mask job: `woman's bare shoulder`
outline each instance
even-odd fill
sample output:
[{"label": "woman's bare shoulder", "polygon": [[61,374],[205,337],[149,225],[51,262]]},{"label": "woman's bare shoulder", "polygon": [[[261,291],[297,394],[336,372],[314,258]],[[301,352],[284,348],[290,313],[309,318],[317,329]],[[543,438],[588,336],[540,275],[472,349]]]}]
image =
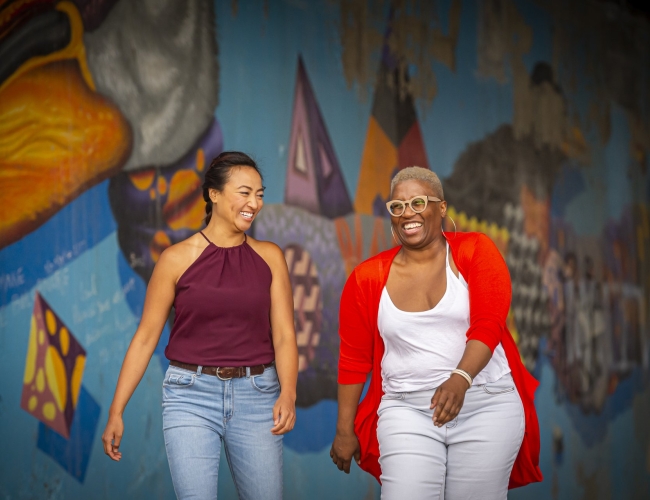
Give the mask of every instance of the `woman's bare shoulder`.
[{"label": "woman's bare shoulder", "polygon": [[247,236],[247,242],[251,248],[255,251],[262,257],[272,270],[279,265],[286,268],[286,263],[282,249],[276,244],[272,242],[260,240]]},{"label": "woman's bare shoulder", "polygon": [[170,246],[162,252],[156,266],[165,268],[175,274],[175,271],[182,272],[198,258],[208,245],[207,241],[197,233],[184,240]]}]

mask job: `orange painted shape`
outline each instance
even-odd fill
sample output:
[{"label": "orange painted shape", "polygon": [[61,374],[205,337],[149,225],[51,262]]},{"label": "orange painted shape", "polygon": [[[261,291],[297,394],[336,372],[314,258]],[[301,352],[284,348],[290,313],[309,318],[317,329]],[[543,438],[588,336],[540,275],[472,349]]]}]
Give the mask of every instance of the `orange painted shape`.
[{"label": "orange painted shape", "polygon": [[381,128],[375,118],[371,116],[369,122],[361,163],[358,186],[354,205],[356,213],[372,215],[373,211],[373,203],[378,194],[383,199],[387,199],[390,189],[390,183],[393,172],[398,166],[398,154],[395,146]]},{"label": "orange painted shape", "polygon": [[82,355],[77,355],[71,378],[71,394],[73,407],[76,408],[82,380],[84,370],[86,361],[86,356]]},{"label": "orange painted shape", "polygon": [[197,171],[202,172],[205,167],[205,156],[204,152],[202,148],[198,148],[196,156],[196,167]]},{"label": "orange painted shape", "polygon": [[361,223],[359,214],[354,214],[354,237],[353,237],[347,220],[343,216],[334,220],[339,246],[344,263],[346,272],[346,276],[349,276],[354,268],[362,261],[363,249],[363,244]]},{"label": "orange painted shape", "polygon": [[155,174],[155,170],[145,170],[137,172],[131,173],[128,175],[129,179],[133,185],[137,189],[141,191],[147,190],[152,184],[154,180]]},{"label": "orange painted shape", "polygon": [[380,217],[376,217],[374,221],[369,254],[373,256],[393,246],[389,244],[393,235],[387,236],[385,228],[384,219]]},{"label": "orange painted shape", "polygon": [[162,252],[171,245],[171,241],[168,235],[163,231],[157,231],[151,241],[149,247],[151,256],[153,261],[157,262]]},{"label": "orange painted shape", "polygon": [[4,202],[0,208],[0,248],[17,240],[39,226],[62,207],[88,188],[117,172],[130,153],[131,141],[130,127],[112,103],[90,90],[81,76],[78,64],[70,60],[37,67],[21,75],[0,91],[0,163],[0,189]]},{"label": "orange painted shape", "polygon": [[163,196],[167,193],[167,182],[165,178],[166,177],[160,176],[159,175],[157,185],[158,183],[158,193]]},{"label": "orange painted shape", "polygon": [[201,180],[193,170],[180,170],[174,174],[170,182],[168,198],[163,208],[163,216],[168,225],[172,230],[176,230],[185,228],[193,230],[199,230],[205,216],[205,203],[202,196],[202,184]]}]

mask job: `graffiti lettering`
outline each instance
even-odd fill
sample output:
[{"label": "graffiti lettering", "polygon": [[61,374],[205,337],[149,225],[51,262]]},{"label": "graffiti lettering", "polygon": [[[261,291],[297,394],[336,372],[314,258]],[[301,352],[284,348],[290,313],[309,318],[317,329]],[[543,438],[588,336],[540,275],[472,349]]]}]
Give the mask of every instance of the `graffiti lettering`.
[{"label": "graffiti lettering", "polygon": [[87,289],[84,288],[82,284],[80,284],[81,292],[81,299],[86,300],[94,296],[97,296],[98,294],[96,283],[96,275],[92,274],[90,277],[90,287]]},{"label": "graffiti lettering", "polygon": [[11,299],[11,306],[19,310],[29,309],[29,308],[33,307],[33,297],[30,293],[26,293],[21,295],[14,294]]},{"label": "graffiti lettering", "polygon": [[99,315],[101,315],[109,311],[111,307],[111,303],[109,299],[104,301],[98,301],[96,304]]},{"label": "graffiti lettering", "polygon": [[12,272],[6,274],[0,275],[0,288],[4,291],[21,286],[25,283],[25,278],[23,274],[23,269],[24,268],[20,267]]},{"label": "graffiti lettering", "polygon": [[81,311],[75,303],[73,306],[73,323],[78,324],[83,322],[88,319],[94,318],[97,314],[94,307],[85,308]]},{"label": "graffiti lettering", "polygon": [[41,292],[46,291],[50,292],[53,291],[57,291],[61,293],[65,293],[69,285],[70,281],[69,273],[68,268],[64,268],[57,271],[45,280],[39,280],[37,283],[37,287]]},{"label": "graffiti lettering", "polygon": [[84,239],[72,245],[72,249],[60,253],[44,264],[44,269],[47,274],[51,274],[58,269],[64,266],[68,262],[69,262],[78,256],[87,249],[87,243]]}]

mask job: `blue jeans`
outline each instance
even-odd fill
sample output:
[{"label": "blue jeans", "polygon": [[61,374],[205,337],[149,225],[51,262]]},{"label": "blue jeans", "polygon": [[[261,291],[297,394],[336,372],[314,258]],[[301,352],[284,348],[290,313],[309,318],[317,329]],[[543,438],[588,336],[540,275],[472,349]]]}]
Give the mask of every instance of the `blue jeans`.
[{"label": "blue jeans", "polygon": [[242,377],[224,381],[215,376],[201,373],[201,366],[196,373],[170,365],[163,380],[163,429],[168,460],[175,492],[179,499],[216,499],[221,445],[223,441],[228,462],[239,498],[243,500],[282,499],[282,437],[270,433],[273,423],[272,409],[279,395],[280,387],[275,367],[268,367],[262,375]]}]

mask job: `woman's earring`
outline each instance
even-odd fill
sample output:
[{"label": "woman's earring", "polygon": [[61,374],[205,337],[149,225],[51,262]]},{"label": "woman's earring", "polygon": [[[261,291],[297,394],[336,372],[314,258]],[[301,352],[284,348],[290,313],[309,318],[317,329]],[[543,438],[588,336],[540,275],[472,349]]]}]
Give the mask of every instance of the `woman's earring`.
[{"label": "woman's earring", "polygon": [[392,235],[392,236],[395,242],[398,243],[399,243],[399,242],[396,237],[395,234],[392,223],[390,227]]},{"label": "woman's earring", "polygon": [[454,239],[457,231],[457,228],[455,222],[451,216],[448,217],[451,219],[451,220],[454,226]]}]

